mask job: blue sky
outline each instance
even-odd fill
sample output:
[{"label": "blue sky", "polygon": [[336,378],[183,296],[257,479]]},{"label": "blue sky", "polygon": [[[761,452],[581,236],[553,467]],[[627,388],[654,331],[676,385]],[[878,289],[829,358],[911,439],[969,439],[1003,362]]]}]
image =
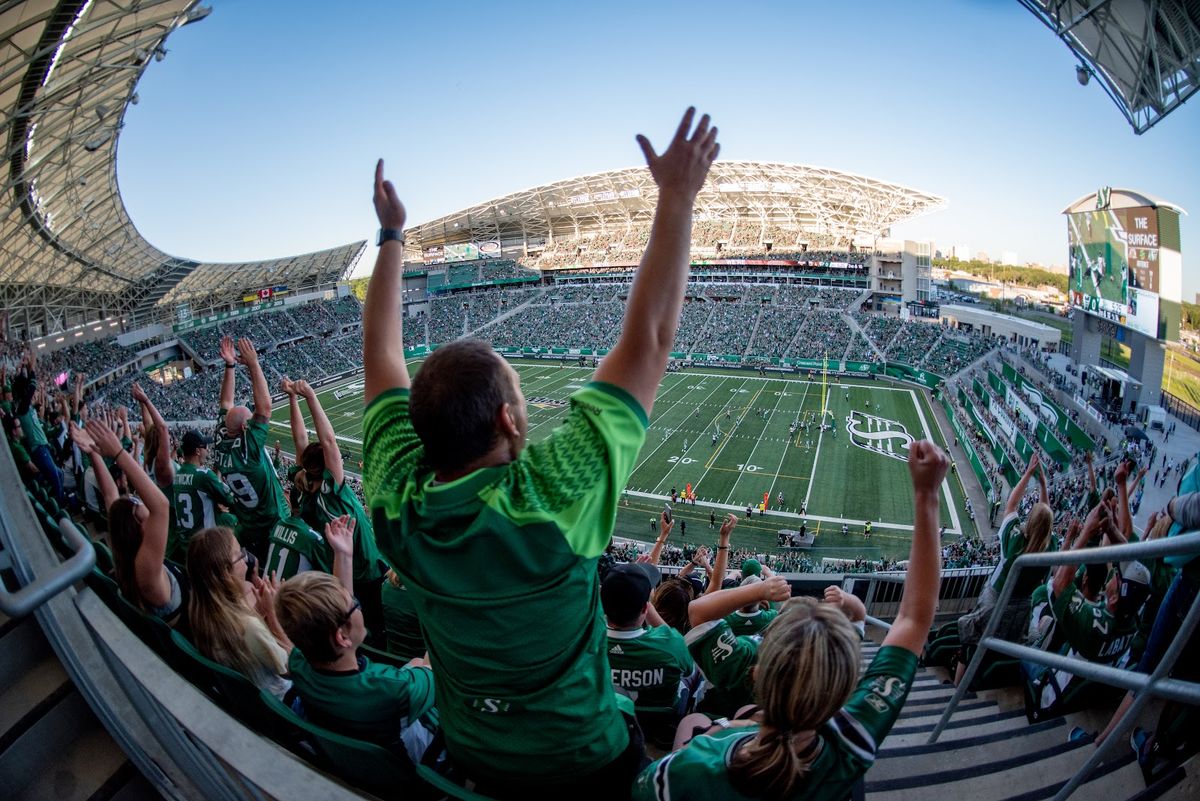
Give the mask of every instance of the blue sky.
[{"label": "blue sky", "polygon": [[[634,136],[642,131],[661,149],[687,104],[709,112],[721,129],[722,158],[817,164],[916,187],[949,198],[949,209],[895,228],[900,237],[933,240],[938,249],[961,243],[996,256],[1004,249],[1043,263],[1065,263],[1066,225],[1060,209],[1101,185],[1134,187],[1177,203],[1193,214],[1183,219],[1184,299],[1192,300],[1200,285],[1188,251],[1200,252],[1200,100],[1186,106],[1138,138],[1097,84],[1078,86],[1071,52],[1014,0],[890,3],[739,2],[448,2],[417,5],[359,0],[337,3],[217,0],[208,19],[173,33],[164,62],[151,64],[138,88],[140,104],[129,109],[119,145],[117,178],[133,221],[148,240],[171,254],[208,260],[239,261],[296,254],[372,237],[377,226],[370,202],[373,161],[381,155],[408,208],[411,225],[486,199],[568,177],[642,163]],[[370,270],[373,247],[356,273]]]}]

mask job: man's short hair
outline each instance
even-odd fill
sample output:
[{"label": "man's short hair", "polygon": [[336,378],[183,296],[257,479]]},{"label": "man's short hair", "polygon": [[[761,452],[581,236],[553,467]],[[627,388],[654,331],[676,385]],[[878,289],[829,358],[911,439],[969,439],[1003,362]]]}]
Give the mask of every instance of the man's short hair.
[{"label": "man's short hair", "polygon": [[346,622],[348,606],[345,593],[339,581],[331,575],[316,571],[306,571],[286,580],[278,591],[275,601],[276,616],[288,637],[310,663],[326,663],[334,661],[338,656],[333,644],[333,638],[338,628]]},{"label": "man's short hair", "polygon": [[497,440],[496,416],[503,404],[517,402],[514,390],[501,359],[487,342],[476,339],[462,339],[440,347],[427,357],[413,381],[411,392],[410,415],[414,429],[425,447],[427,462],[436,470],[461,468],[490,451]]}]

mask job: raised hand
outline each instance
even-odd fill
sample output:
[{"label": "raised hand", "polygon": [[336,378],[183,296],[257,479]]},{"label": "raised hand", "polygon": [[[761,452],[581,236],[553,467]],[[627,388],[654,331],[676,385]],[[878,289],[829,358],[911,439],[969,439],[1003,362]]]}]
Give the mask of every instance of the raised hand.
[{"label": "raised hand", "polygon": [[780,576],[773,576],[757,584],[761,589],[761,600],[773,602],[781,602],[786,600],[791,597],[791,589],[786,579]]},{"label": "raised hand", "polygon": [[325,529],[325,535],[335,555],[351,556],[353,552],[353,538],[355,527],[355,519],[347,514],[327,522]]},{"label": "raised hand", "polygon": [[148,404],[149,402],[148,398],[138,382],[134,382],[131,387],[131,394],[134,400],[141,404]]},{"label": "raised hand", "polygon": [[315,396],[315,391],[306,380],[301,379],[294,382],[295,393],[305,398],[310,398]]},{"label": "raised hand", "polygon": [[373,200],[378,219],[382,228],[403,229],[406,219],[406,209],[400,200],[392,182],[384,179],[384,159],[378,159],[375,174]]},{"label": "raised hand", "polygon": [[94,444],[95,450],[100,453],[103,457],[112,458],[119,456],[122,451],[120,440],[110,426],[95,420],[87,422],[86,432]]},{"label": "raised hand", "polygon": [[665,508],[660,514],[660,521],[661,531],[660,538],[664,541],[669,537],[674,525],[674,517],[668,517],[668,513]]},{"label": "raised hand", "polygon": [[716,140],[717,127],[709,127],[710,117],[705,113],[693,132],[691,127],[696,108],[688,107],[669,146],[661,155],[657,154],[648,139],[639,133],[637,141],[643,152],[652,176],[659,188],[660,193],[677,195],[690,200],[694,198],[703,185],[711,165],[718,155],[720,147]]},{"label": "raised hand", "polygon": [[86,453],[91,453],[98,452],[95,440],[91,436],[87,431],[80,427],[72,420],[69,424],[69,436],[73,443]]},{"label": "raised hand", "polygon": [[1114,471],[1114,481],[1122,485],[1124,485],[1127,481],[1129,473],[1129,462],[1123,459]]},{"label": "raised hand", "polygon": [[924,492],[934,493],[946,474],[949,466],[949,461],[945,453],[933,443],[927,440],[922,440],[913,443],[909,448],[908,463],[914,491],[918,493]]},{"label": "raised hand", "polygon": [[234,366],[237,362],[237,353],[235,349],[234,340],[227,335],[222,337],[220,344],[220,355],[222,359],[227,366]]},{"label": "raised hand", "polygon": [[295,383],[286,376],[280,380],[280,389],[282,392],[290,397],[296,395]]},{"label": "raised hand", "polygon": [[736,526],[738,522],[738,517],[733,513],[728,514],[719,531],[719,536],[722,541],[728,540],[732,531]]},{"label": "raised hand", "polygon": [[1040,465],[1039,453],[1034,452],[1031,457],[1026,469],[1027,474],[1032,475],[1037,470]]},{"label": "raised hand", "polygon": [[253,342],[251,339],[243,337],[238,339],[237,343],[238,359],[242,364],[249,366],[257,365],[258,361],[258,356]]}]

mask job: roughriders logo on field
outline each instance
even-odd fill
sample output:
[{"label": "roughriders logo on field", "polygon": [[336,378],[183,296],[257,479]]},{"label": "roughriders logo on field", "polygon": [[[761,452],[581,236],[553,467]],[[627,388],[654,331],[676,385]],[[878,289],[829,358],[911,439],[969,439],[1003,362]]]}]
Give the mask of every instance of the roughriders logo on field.
[{"label": "roughriders logo on field", "polygon": [[901,422],[853,410],[846,419],[850,441],[856,446],[876,453],[907,462],[909,449],[914,440]]}]

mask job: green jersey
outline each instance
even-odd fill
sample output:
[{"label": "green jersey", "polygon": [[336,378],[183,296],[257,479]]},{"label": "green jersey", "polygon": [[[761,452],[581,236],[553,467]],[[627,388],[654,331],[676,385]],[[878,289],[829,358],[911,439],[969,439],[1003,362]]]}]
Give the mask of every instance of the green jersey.
[{"label": "green jersey", "polygon": [[[320,492],[302,494],[299,506],[299,515],[316,530],[323,531],[326,523],[347,514],[355,520],[353,564],[355,582],[366,582],[378,580],[386,571],[376,543],[372,524],[353,490],[344,479],[340,485],[335,484],[331,472],[327,469],[323,472]],[[296,467],[290,474],[298,472]]]},{"label": "green jersey", "polygon": [[[906,699],[916,670],[917,656],[904,649],[886,645],[881,648],[844,707],[816,730],[819,743],[800,789],[791,797],[799,801],[840,801],[850,797],[853,786],[873,765],[880,745],[895,723]],[[636,780],[632,795],[634,801],[668,801],[673,798],[694,801],[750,800],[756,797],[740,792],[731,779],[730,766],[738,748],[759,733],[757,725],[724,729],[714,734],[698,736],[685,747],[648,766]]]},{"label": "green jersey", "polygon": [[757,636],[735,636],[726,619],[707,622],[690,630],[685,637],[688,648],[707,681],[708,688],[701,702],[702,709],[728,717],[734,716],[739,708],[753,702],[751,668],[756,662],[758,648],[761,638]]},{"label": "green jersey", "polygon": [[391,654],[403,660],[424,656],[427,649],[414,603],[411,595],[403,585],[396,586],[390,581],[384,581],[381,586],[381,599],[386,639],[386,650]]},{"label": "green jersey", "polygon": [[279,581],[283,581],[299,573],[316,570],[332,574],[333,552],[321,533],[313,529],[301,518],[292,516],[280,520],[273,528],[269,536],[265,573]]},{"label": "green jersey", "polygon": [[218,503],[228,506],[234,505],[234,499],[229,490],[209,468],[184,462],[176,468],[171,488],[173,519],[167,549],[167,556],[182,564],[190,537],[202,529],[217,526]]},{"label": "green jersey", "polygon": [[365,489],[378,543],[412,595],[438,679],[438,704],[448,749],[456,762],[475,780],[519,778],[526,782],[565,780],[606,766],[628,746],[628,734],[611,689],[604,621],[600,608],[597,561],[609,542],[619,501],[645,437],[647,418],[639,403],[620,387],[594,381],[573,394],[563,424],[546,439],[528,446],[511,463],[481,469],[453,481],[436,482],[409,416],[409,391],[397,388],[381,394],[368,406],[364,419]]},{"label": "green jersey", "polygon": [[23,436],[22,444],[28,452],[32,453],[40,446],[49,444],[36,409],[31,404],[25,413],[17,417],[21,425]]},{"label": "green jersey", "polygon": [[1127,652],[1136,632],[1136,618],[1131,615],[1117,617],[1109,611],[1103,598],[1098,602],[1089,602],[1078,589],[1072,586],[1067,591],[1052,599],[1051,607],[1059,632],[1073,651],[1089,661],[1105,664],[1115,664],[1120,662]]},{"label": "green jersey", "polygon": [[359,655],[357,669],[341,672],[317,669],[310,664],[298,650],[293,649],[288,660],[289,675],[303,703],[306,716],[314,723],[338,733],[394,749],[401,744],[405,729],[419,722],[432,729],[436,729],[437,713],[434,707],[434,674],[426,667],[397,667],[373,663]]},{"label": "green jersey", "polygon": [[679,712],[689,696],[686,682],[697,669],[681,634],[666,625],[632,630],[607,630],[607,651],[613,685],[622,688],[633,701],[638,712]]},{"label": "green jersey", "polygon": [[725,618],[735,636],[751,636],[760,634],[766,629],[770,622],[778,616],[778,610],[772,609],[763,610],[759,609],[752,613],[748,613],[738,610]]},{"label": "green jersey", "polygon": [[234,509],[240,524],[239,533],[246,532],[254,544],[262,544],[277,521],[285,516],[286,508],[281,484],[272,466],[265,446],[269,429],[266,422],[253,417],[237,436],[230,436],[225,425],[226,410],[222,410],[217,420],[215,449],[221,474],[233,495]]},{"label": "green jersey", "polygon": [[[1019,515],[1014,513],[1004,517],[1000,524],[998,534],[1000,558],[988,580],[988,584],[997,594],[1003,589],[1014,561],[1024,553],[1028,543],[1019,524]],[[1014,587],[1012,598],[1026,598],[1038,586],[1045,582],[1047,570],[1043,568],[1025,568],[1019,575],[1019,584]]]}]

